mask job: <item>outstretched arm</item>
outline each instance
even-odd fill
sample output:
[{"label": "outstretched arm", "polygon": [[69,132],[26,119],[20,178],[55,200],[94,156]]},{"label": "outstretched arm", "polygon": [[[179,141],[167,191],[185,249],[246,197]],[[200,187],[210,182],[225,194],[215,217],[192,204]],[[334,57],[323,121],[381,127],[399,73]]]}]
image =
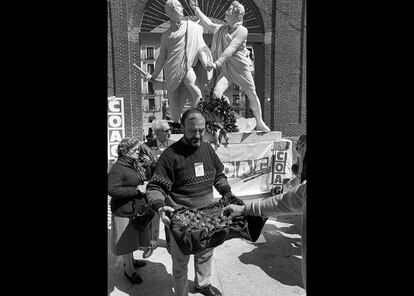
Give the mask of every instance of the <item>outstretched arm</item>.
[{"label": "outstretched arm", "polygon": [[191,7],[195,12],[195,15],[200,18],[201,25],[207,28],[210,33],[214,33],[215,30],[218,25],[212,22],[206,15],[202,13],[198,5],[198,1],[196,0],[190,0],[189,3]]},{"label": "outstretched arm", "polygon": [[224,208],[223,211],[228,216],[237,216],[247,214],[253,214],[268,217],[275,217],[294,214],[303,214],[303,206],[306,201],[306,180],[304,182],[290,189],[285,193],[277,195],[262,200],[248,201],[244,206],[236,205],[230,205]]}]

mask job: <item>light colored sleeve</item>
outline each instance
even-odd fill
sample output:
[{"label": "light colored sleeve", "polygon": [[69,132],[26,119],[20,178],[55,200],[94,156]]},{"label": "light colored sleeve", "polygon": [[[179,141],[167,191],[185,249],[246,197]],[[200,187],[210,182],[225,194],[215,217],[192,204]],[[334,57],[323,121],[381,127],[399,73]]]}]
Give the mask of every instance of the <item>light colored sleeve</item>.
[{"label": "light colored sleeve", "polygon": [[246,212],[261,216],[270,217],[270,216],[275,217],[285,215],[298,214],[302,214],[303,210],[303,205],[306,200],[306,181],[294,187],[293,187],[288,191],[284,193],[277,195],[261,200],[246,202]]},{"label": "light colored sleeve", "polygon": [[238,27],[234,37],[233,38],[229,45],[223,52],[219,58],[215,61],[216,65],[220,67],[225,60],[232,56],[236,51],[247,39],[248,32],[247,28],[246,28],[242,26]]}]

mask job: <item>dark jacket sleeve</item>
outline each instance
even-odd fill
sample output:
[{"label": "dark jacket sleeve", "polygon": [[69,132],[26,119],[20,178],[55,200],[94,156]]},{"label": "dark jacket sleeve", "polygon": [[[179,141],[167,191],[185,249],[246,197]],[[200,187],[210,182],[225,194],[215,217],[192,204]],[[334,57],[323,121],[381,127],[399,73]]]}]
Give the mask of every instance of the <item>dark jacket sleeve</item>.
[{"label": "dark jacket sleeve", "polygon": [[[146,170],[147,174],[147,176],[152,176],[157,161],[155,161],[154,156],[151,152],[151,147],[152,143],[148,142],[146,142],[140,146],[139,153],[139,161]],[[144,160],[143,157],[144,155],[149,157],[149,160]]]},{"label": "dark jacket sleeve", "polygon": [[158,211],[159,208],[165,205],[165,198],[170,191],[174,180],[174,159],[173,154],[168,149],[163,152],[158,160],[153,174],[146,188],[146,192],[149,203],[154,210]]},{"label": "dark jacket sleeve", "polygon": [[133,186],[123,186],[123,178],[121,172],[117,169],[113,167],[112,168],[108,174],[108,194],[113,198],[124,198],[128,199],[135,198],[139,198],[140,194],[140,192]]}]

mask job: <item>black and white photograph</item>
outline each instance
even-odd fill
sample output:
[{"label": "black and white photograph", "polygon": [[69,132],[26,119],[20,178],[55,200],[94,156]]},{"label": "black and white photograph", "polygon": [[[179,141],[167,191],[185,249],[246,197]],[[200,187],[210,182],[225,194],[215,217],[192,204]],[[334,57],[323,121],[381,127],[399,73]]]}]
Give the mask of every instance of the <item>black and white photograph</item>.
[{"label": "black and white photograph", "polygon": [[307,0],[107,0],[107,296],[200,296],[302,296],[307,294],[306,234],[307,154]]}]

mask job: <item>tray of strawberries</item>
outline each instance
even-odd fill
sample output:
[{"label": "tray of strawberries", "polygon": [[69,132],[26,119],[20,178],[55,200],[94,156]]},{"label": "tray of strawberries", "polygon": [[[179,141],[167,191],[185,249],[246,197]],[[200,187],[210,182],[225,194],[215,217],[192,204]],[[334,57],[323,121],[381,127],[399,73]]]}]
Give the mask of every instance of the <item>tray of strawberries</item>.
[{"label": "tray of strawberries", "polygon": [[170,217],[170,229],[173,236],[183,254],[195,254],[209,248],[217,247],[227,240],[234,238],[242,238],[254,242],[257,240],[267,219],[260,216],[249,215],[233,217],[227,217],[223,212],[223,208],[229,204],[243,204],[242,200],[235,198],[229,203],[224,202],[223,200],[213,203],[206,207],[197,209],[182,208],[176,209]]}]

